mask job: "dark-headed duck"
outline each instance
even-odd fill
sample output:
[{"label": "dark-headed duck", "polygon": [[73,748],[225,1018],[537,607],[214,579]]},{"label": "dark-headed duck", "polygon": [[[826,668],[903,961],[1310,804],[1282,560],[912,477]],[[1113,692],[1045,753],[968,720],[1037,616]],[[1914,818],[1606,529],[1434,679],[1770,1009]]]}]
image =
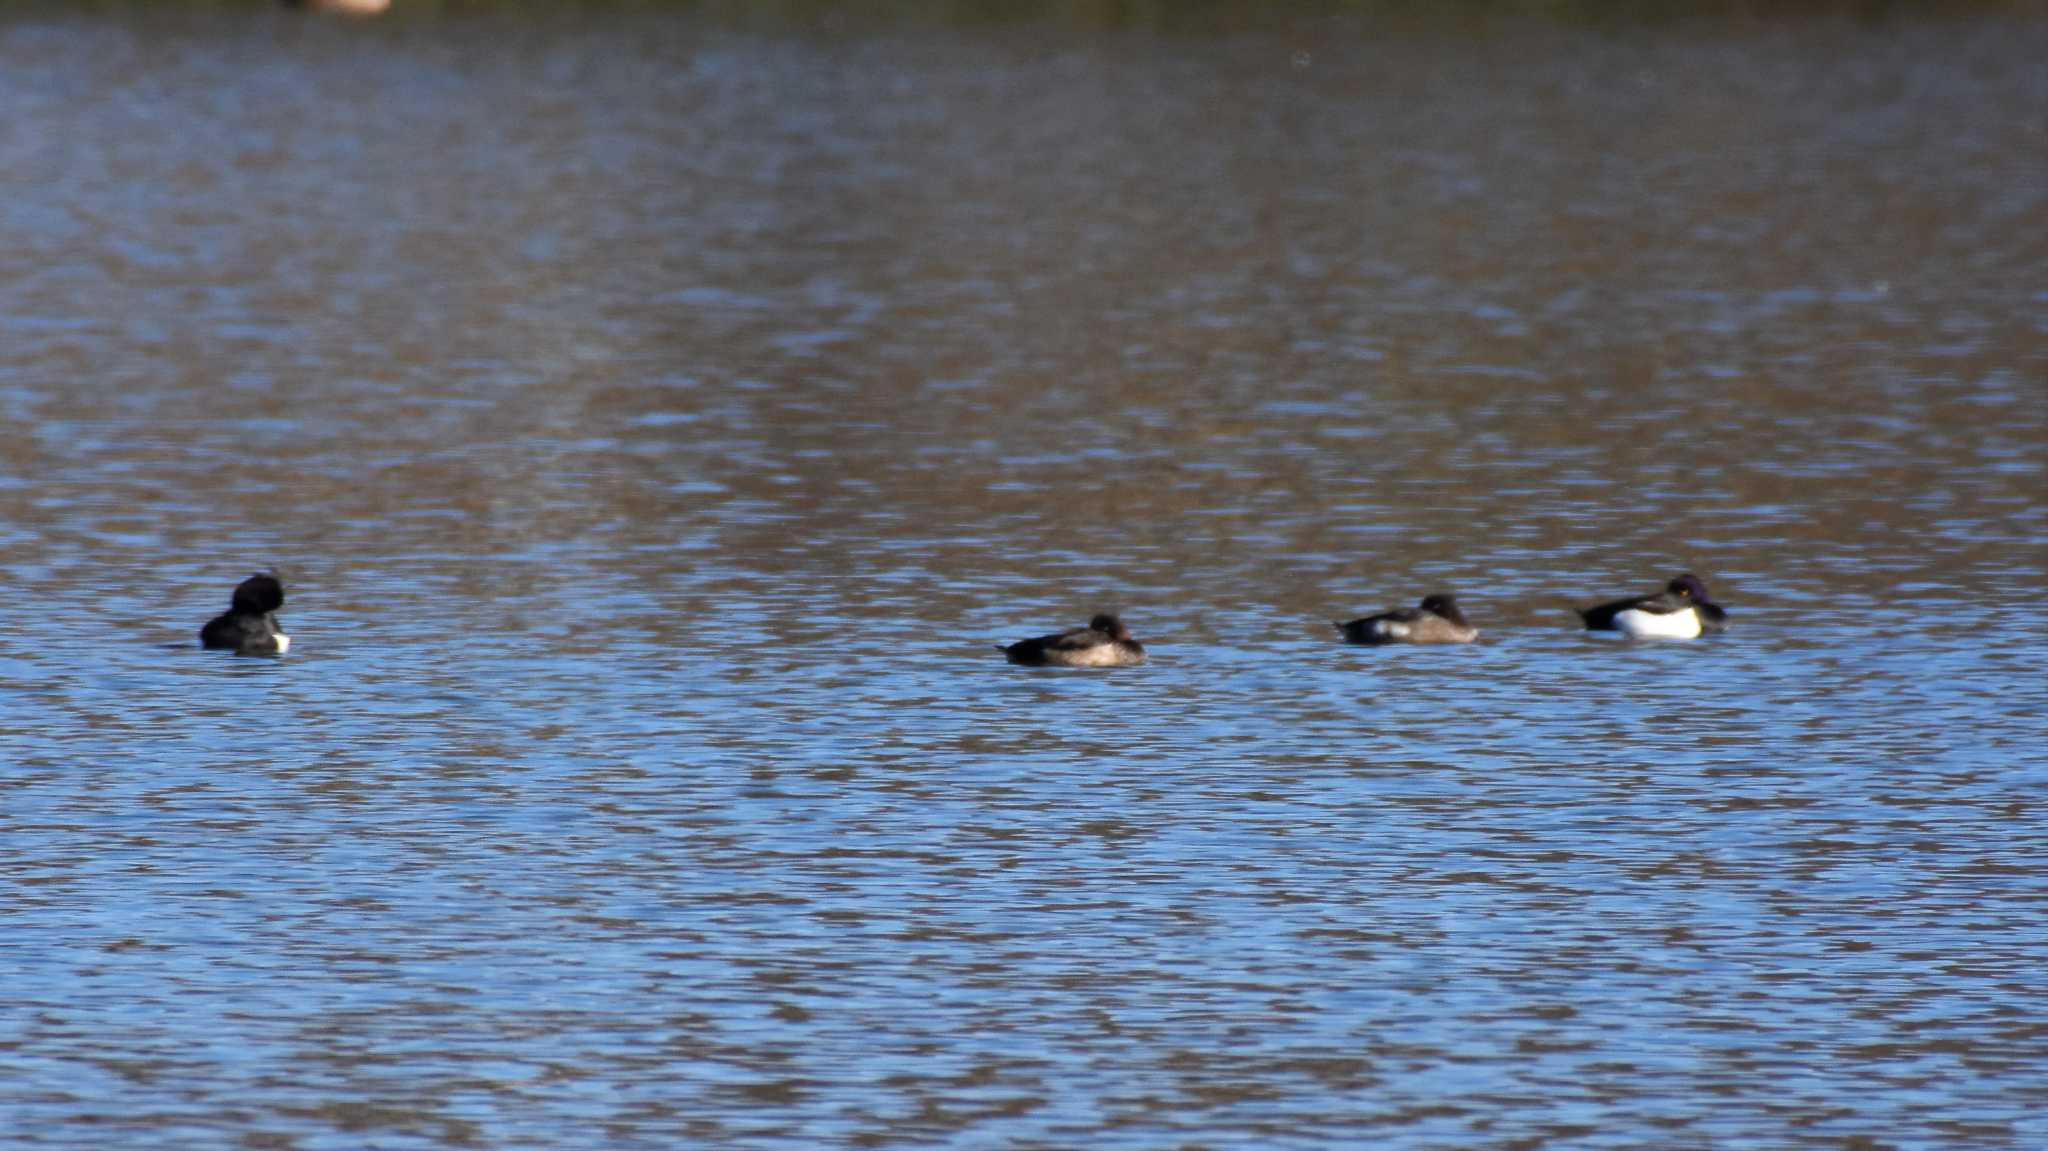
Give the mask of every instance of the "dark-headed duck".
[{"label": "dark-headed duck", "polygon": [[280,630],[274,613],[283,606],[284,594],[281,582],[271,573],[258,573],[245,580],[234,589],[230,610],[206,623],[199,634],[204,648],[233,650],[240,654],[257,655],[281,654],[288,650],[291,639]]},{"label": "dark-headed duck", "polygon": [[1477,629],[1469,625],[1451,594],[1434,594],[1423,599],[1418,607],[1399,609],[1335,625],[1348,642],[1359,644],[1409,643],[1414,644],[1448,644],[1473,642],[1479,634]]},{"label": "dark-headed duck", "polygon": [[1011,663],[1032,666],[1105,667],[1134,666],[1146,662],[1145,650],[1116,615],[1098,614],[1091,620],[1088,627],[1020,641],[1002,648]]},{"label": "dark-headed duck", "polygon": [[1718,632],[1726,628],[1727,614],[1723,608],[1711,602],[1706,586],[1698,577],[1686,572],[1674,577],[1661,592],[1652,595],[1615,601],[1579,611],[1587,629],[1617,631],[1632,639],[1662,638],[1673,639],[1692,639],[1706,633]]}]

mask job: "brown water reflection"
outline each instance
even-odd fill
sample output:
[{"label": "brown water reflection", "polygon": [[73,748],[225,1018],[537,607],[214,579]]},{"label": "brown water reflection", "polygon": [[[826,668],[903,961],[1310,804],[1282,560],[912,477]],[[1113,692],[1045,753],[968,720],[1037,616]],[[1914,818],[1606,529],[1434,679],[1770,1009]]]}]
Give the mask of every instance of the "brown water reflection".
[{"label": "brown water reflection", "polygon": [[[1050,21],[960,28],[912,19],[797,36],[687,13],[455,10],[361,25],[242,10],[0,17],[0,559],[18,606],[0,657],[0,913],[0,1132],[24,1142],[172,1145],[607,1145],[2004,1147],[2048,1143],[2038,1038],[2043,677],[2043,422],[2048,419],[2048,33],[2025,19],[1788,22],[1386,35],[1364,17],[1198,35]],[[1705,574],[1736,620],[1718,642],[1631,648],[1586,640],[1565,608],[1652,585],[1683,567]],[[274,561],[291,580],[289,660],[240,662],[175,651],[248,569]],[[1006,668],[991,647],[1114,607],[1151,648],[1151,667],[1091,677]],[[1342,650],[1326,621],[1455,589],[1486,639],[1456,653]]]}]

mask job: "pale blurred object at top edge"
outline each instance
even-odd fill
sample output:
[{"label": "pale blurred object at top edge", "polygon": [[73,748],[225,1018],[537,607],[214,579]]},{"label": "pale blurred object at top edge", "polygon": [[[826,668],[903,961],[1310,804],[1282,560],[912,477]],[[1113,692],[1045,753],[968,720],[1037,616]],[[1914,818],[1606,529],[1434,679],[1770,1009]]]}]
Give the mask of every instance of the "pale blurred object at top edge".
[{"label": "pale blurred object at top edge", "polygon": [[385,12],[390,8],[390,0],[280,0],[284,7],[358,17],[376,16]]}]

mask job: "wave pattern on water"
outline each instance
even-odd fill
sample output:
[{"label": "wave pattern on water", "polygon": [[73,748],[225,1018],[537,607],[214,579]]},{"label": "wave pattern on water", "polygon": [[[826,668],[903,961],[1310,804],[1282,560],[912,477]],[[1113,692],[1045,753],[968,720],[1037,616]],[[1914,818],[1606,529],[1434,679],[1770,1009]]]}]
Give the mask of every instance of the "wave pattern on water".
[{"label": "wave pattern on water", "polygon": [[[215,12],[0,21],[0,567],[16,594],[0,667],[0,1141],[62,1146],[746,1146],[2025,1147],[2046,1145],[2044,724],[2042,298],[2041,27],[1993,20],[1446,38],[1387,40],[1338,22],[1307,52],[1290,36],[900,28],[840,40],[747,35],[670,14],[512,24],[502,12],[357,26]],[[1569,608],[1651,587],[1690,567],[1732,608],[1732,632],[1697,644],[1627,645],[1578,633]],[[240,576],[273,562],[290,583],[288,659],[241,660],[188,648]],[[1008,668],[993,648],[1115,609],[1154,653],[1149,667],[1088,674]],[[1454,589],[1485,636],[1458,651],[1344,648],[1327,622],[1413,602]]]}]

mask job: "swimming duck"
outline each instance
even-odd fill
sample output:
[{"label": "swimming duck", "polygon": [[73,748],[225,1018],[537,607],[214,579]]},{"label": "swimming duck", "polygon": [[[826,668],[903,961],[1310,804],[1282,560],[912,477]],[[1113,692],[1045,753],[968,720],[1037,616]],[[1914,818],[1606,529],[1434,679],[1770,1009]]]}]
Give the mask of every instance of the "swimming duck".
[{"label": "swimming duck", "polygon": [[1390,643],[1435,644],[1470,643],[1478,637],[1478,629],[1468,625],[1451,594],[1433,594],[1423,599],[1417,608],[1403,608],[1335,625],[1348,642],[1358,644],[1386,644]]},{"label": "swimming duck", "polygon": [[230,610],[206,623],[200,633],[202,647],[213,649],[231,649],[241,655],[282,654],[288,650],[291,638],[280,630],[274,613],[284,605],[283,585],[273,574],[259,572],[245,580],[234,589]]},{"label": "swimming duck", "polygon": [[1145,650],[1116,615],[1099,614],[1091,619],[1088,627],[1020,641],[1001,648],[1011,663],[1030,666],[1109,667],[1138,665],[1146,661]]},{"label": "swimming duck", "polygon": [[1662,592],[1653,595],[1616,601],[1579,611],[1587,629],[1619,631],[1631,639],[1656,638],[1691,639],[1705,633],[1718,632],[1726,627],[1727,612],[1711,602],[1705,584],[1696,576],[1685,572],[1671,579]]}]

